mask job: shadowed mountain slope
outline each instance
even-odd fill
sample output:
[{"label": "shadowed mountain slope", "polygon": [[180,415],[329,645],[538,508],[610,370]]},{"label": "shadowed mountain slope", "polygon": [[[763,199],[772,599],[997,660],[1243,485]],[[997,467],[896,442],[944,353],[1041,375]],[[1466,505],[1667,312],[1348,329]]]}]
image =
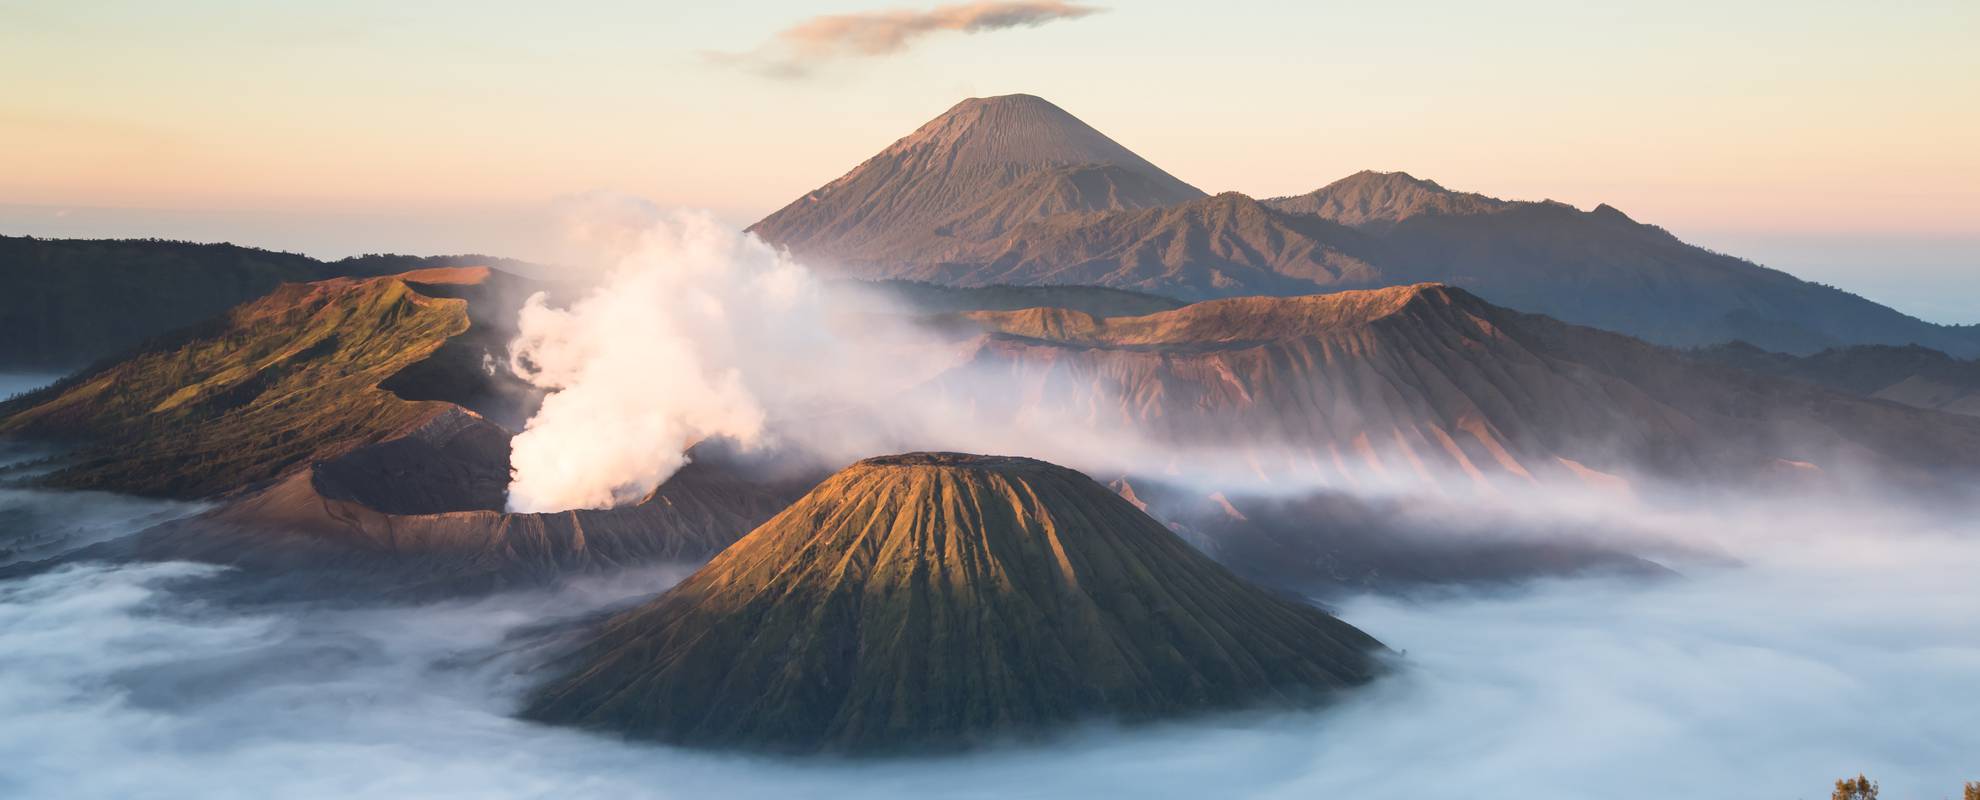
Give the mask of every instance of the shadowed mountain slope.
[{"label": "shadowed mountain slope", "polygon": [[1170,206],[1100,215],[1065,215],[1041,219],[1012,229],[1004,236],[957,249],[951,261],[895,268],[891,274],[965,286],[992,283],[1104,285],[1182,297],[1215,297],[1249,294],[1303,294],[1338,285],[1359,286],[1380,282],[1370,238],[1349,228],[1313,217],[1282,214],[1238,193],[1227,193]]},{"label": "shadowed mountain slope", "polygon": [[[933,314],[986,310],[1013,310],[1041,307],[1063,308],[1100,316],[1129,316],[1176,309],[1186,304],[1161,295],[1097,286],[1036,286],[1003,284],[977,287],[959,287],[921,281],[905,280],[862,281],[841,279],[832,285],[843,292],[838,307],[852,311],[884,311]],[[876,296],[888,302],[872,303]]]},{"label": "shadowed mountain slope", "polygon": [[446,404],[403,401],[377,384],[434,353],[445,341],[468,331],[467,301],[422,295],[400,276],[284,285],[270,295],[150,347],[129,358],[64,381],[0,407],[0,434],[83,443],[70,464],[44,479],[50,485],[186,498],[211,496],[275,478],[306,465],[419,427],[447,409]]},{"label": "shadowed mountain slope", "polygon": [[1874,345],[1832,349],[1804,357],[1766,351],[1745,342],[1737,342],[1692,352],[1700,360],[1810,382],[1840,391],[1918,407],[1980,417],[1980,360],[1959,360],[1935,350],[1918,346],[1895,347]]},{"label": "shadowed mountain slope", "polygon": [[691,746],[813,751],[873,752],[959,748],[1098,716],[1133,720],[1262,704],[1306,703],[1375,676],[1378,642],[1325,612],[1245,584],[1122,499],[1079,473],[1033,460],[953,454],[915,454],[869,459],[840,472],[676,587],[606,622],[570,661],[570,671],[537,691],[524,713],[534,719],[604,728]]},{"label": "shadowed mountain slope", "polygon": [[1545,577],[1598,575],[1652,580],[1675,574],[1638,551],[1659,557],[1675,555],[1694,562],[1705,554],[1664,544],[1647,534],[1620,541],[1613,530],[1593,530],[1580,525],[1509,518],[1469,495],[1439,497],[1434,493],[1384,497],[1332,490],[1255,494],[1212,492],[1162,482],[1159,478],[1121,478],[1108,486],[1242,577],[1307,596],[1330,596],[1368,592],[1407,592],[1434,585],[1510,585]]},{"label": "shadowed mountain slope", "polygon": [[[1160,206],[1202,197],[1202,193],[1151,164],[1052,104],[1029,94],[967,99],[838,179],[810,193],[749,228],[770,243],[786,246],[813,263],[842,266],[871,266],[897,260],[938,260],[959,244],[1053,214],[1096,212]],[[863,273],[863,277],[905,277]]]},{"label": "shadowed mountain slope", "polygon": [[571,576],[664,562],[695,563],[710,557],[785,507],[810,484],[805,480],[767,481],[735,473],[718,462],[689,464],[639,503],[611,509],[522,514],[504,512],[500,504],[507,477],[507,434],[457,412],[407,436],[320,464],[206,513],[174,521],[68,556],[61,560],[185,560],[234,566],[228,581],[241,600],[339,599],[419,599],[545,585]]},{"label": "shadowed mountain slope", "polygon": [[1390,282],[1438,281],[1466,288],[1497,304],[1672,345],[1688,347],[1745,338],[1772,349],[1803,353],[1851,343],[1920,344],[1963,353],[1980,353],[1980,330],[1927,323],[1855,295],[1683,242],[1660,227],[1639,223],[1607,204],[1585,212],[1557,202],[1513,202],[1450,190],[1403,173],[1362,172],[1305,195],[1265,201],[1279,210],[1312,215],[1358,228],[1381,239],[1380,269]]},{"label": "shadowed mountain slope", "polygon": [[202,244],[157,240],[68,240],[0,236],[0,368],[74,368],[126,351],[151,338],[213,317],[240,303],[266,295],[282,283],[387,275],[423,268],[481,265],[497,267],[521,263],[482,256],[415,257],[378,254],[325,263],[302,255],[223,244]]}]

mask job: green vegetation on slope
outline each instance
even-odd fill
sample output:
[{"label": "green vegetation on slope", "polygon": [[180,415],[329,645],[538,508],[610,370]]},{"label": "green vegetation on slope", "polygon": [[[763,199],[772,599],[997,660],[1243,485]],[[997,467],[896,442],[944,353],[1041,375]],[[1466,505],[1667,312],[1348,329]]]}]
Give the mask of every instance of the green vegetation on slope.
[{"label": "green vegetation on slope", "polygon": [[444,407],[436,403],[409,403],[378,387],[378,383],[423,358],[469,327],[465,300],[424,297],[398,278],[342,279],[282,286],[270,295],[149,347],[128,359],[93,370],[0,407],[0,434],[79,443],[73,461],[44,479],[54,485],[186,498],[214,495],[273,479],[310,461],[341,453],[422,421]]},{"label": "green vegetation on slope", "polygon": [[0,368],[70,369],[130,350],[148,339],[211,318],[240,303],[267,295],[281,283],[389,275],[422,268],[480,265],[527,271],[533,268],[521,262],[475,255],[423,257],[372,254],[327,263],[304,255],[223,244],[205,244],[160,240],[71,240],[0,236]]}]

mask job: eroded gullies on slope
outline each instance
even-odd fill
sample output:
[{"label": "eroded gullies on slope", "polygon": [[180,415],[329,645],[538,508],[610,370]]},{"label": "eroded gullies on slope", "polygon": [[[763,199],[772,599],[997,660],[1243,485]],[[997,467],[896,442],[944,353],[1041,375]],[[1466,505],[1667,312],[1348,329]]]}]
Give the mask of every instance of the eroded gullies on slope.
[{"label": "eroded gullies on slope", "polygon": [[525,716],[697,747],[730,747],[788,752],[881,753],[953,749],[1041,733],[1092,717],[1134,721],[1256,706],[1305,705],[1377,676],[1383,649],[1373,638],[1316,608],[1243,582],[1117,495],[1079,473],[1032,459],[918,452],[863,461],[833,476],[675,588],[602,624],[528,704]]},{"label": "eroded gullies on slope", "polygon": [[801,477],[750,478],[710,446],[704,459],[637,504],[617,509],[519,515],[502,513],[511,432],[479,411],[526,419],[536,396],[484,363],[502,350],[526,285],[511,277],[473,268],[418,271],[399,276],[290,285],[219,318],[15,404],[5,432],[74,441],[75,455],[41,480],[57,488],[95,488],[172,497],[223,499],[223,506],[57,558],[184,559],[232,565],[270,595],[392,596],[484,591],[659,560],[706,558],[780,509],[808,485]]}]

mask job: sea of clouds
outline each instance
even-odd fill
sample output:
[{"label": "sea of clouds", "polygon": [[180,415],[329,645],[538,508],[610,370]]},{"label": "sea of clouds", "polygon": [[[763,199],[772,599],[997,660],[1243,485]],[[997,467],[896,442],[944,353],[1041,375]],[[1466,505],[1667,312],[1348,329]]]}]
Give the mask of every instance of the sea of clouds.
[{"label": "sea of clouds", "polygon": [[[561,588],[406,607],[239,606],[214,595],[211,565],[84,563],[0,582],[0,797],[822,797],[1027,796],[1483,798],[1819,797],[1840,776],[1870,773],[1891,797],[1949,797],[1980,774],[1980,527],[1969,509],[1929,509],[1901,499],[1586,492],[1535,488],[1476,497],[1445,494],[1411,516],[1420,529],[1458,534],[1486,523],[1581,535],[1667,560],[1679,578],[1562,577],[1509,587],[1329,597],[1339,615],[1400,651],[1397,672],[1321,711],[1229,716],[1123,730],[1097,725],[1043,745],[916,761],[781,760],[669,748],[522,722],[510,716],[541,675],[531,637],[662,590],[693,569],[680,564],[576,582]],[[591,226],[608,258],[594,290],[560,306],[541,296],[525,306],[509,366],[550,395],[516,440],[509,505],[518,511],[607,506],[640,499],[682,465],[681,446],[706,438],[820,453],[828,460],[931,447],[1032,455],[1091,469],[1179,459],[1155,443],[1100,434],[1078,420],[1008,408],[959,424],[955,406],[889,407],[902,388],[955,366],[954,344],[905,326],[875,298],[849,330],[826,286],[787,256],[708,220],[629,204]],[[131,532],[202,506],[13,487],[0,491],[0,566]],[[1200,473],[1260,475],[1256,451],[1180,457]],[[997,376],[950,375],[987,398]],[[50,378],[0,376],[0,395]],[[1381,490],[1406,503],[1409,486]]]},{"label": "sea of clouds", "polygon": [[0,796],[23,797],[809,797],[1204,796],[1414,798],[1441,796],[1544,798],[1707,796],[1816,797],[1840,775],[1869,772],[1891,797],[1946,797],[1980,773],[1980,728],[1973,724],[1980,663],[1980,532],[1971,523],[1882,508],[1801,508],[1685,513],[1686,535],[1723,542],[1740,563],[1696,566],[1672,580],[1556,579],[1503,591],[1353,597],[1336,609],[1401,652],[1398,672],[1322,711],[1225,717],[1126,730],[1095,727],[1050,744],[951,758],[905,761],[781,760],[676,749],[526,723],[509,716],[539,674],[517,635],[658,591],[686,574],[688,566],[633,572],[563,588],[406,608],[232,607],[207,600],[201,580],[218,568],[183,564],[85,565],[0,583]]}]

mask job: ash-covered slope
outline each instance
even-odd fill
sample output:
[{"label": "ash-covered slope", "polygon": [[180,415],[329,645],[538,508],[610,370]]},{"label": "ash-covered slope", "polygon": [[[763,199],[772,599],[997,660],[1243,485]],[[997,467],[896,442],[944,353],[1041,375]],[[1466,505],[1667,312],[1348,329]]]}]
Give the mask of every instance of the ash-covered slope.
[{"label": "ash-covered slope", "polygon": [[1082,426],[1148,442],[1179,465],[1204,452],[1243,451],[1259,477],[1316,476],[1336,486],[1371,481],[1464,478],[1481,483],[1558,478],[1608,484],[1617,476],[1749,479],[1782,471],[1874,469],[1884,476],[1945,484],[1980,469],[1980,425],[1971,419],[1860,399],[1805,384],[1700,364],[1673,350],[1492,305],[1461,289],[1429,284],[1301,297],[1221,299],[1142,317],[1102,318],[1050,308],[969,315],[993,334],[978,342],[971,368],[930,389],[966,395],[986,380],[1032,402],[1078,413]]},{"label": "ash-covered slope", "polygon": [[500,507],[507,476],[507,432],[457,410],[410,434],[315,466],[200,515],[180,519],[62,558],[205,562],[232,566],[227,582],[237,600],[341,599],[420,599],[550,584],[571,576],[664,562],[694,563],[709,558],[790,504],[810,483],[802,478],[766,479],[737,471],[717,458],[688,464],[639,503],[610,509],[585,509],[543,513],[508,513]]},{"label": "ash-covered slope", "polygon": [[[1166,173],[1049,102],[1029,94],[967,99],[838,179],[810,193],[749,228],[770,243],[785,246],[810,262],[826,266],[883,267],[893,261],[940,261],[959,244],[1000,233],[1028,221],[1057,214],[1110,211],[1167,205],[1203,196],[1200,191]],[[862,277],[904,277],[862,270]]]},{"label": "ash-covered slope", "polygon": [[1306,703],[1375,676],[1380,643],[1322,611],[1245,584],[1112,492],[1071,470],[1027,459],[947,454],[912,454],[866,460],[835,475],[685,581],[649,603],[608,620],[569,662],[568,672],[537,691],[524,713],[534,719],[608,729],[685,745],[793,751],[880,752],[963,747],[1098,716],[1133,720],[1262,704]]}]

